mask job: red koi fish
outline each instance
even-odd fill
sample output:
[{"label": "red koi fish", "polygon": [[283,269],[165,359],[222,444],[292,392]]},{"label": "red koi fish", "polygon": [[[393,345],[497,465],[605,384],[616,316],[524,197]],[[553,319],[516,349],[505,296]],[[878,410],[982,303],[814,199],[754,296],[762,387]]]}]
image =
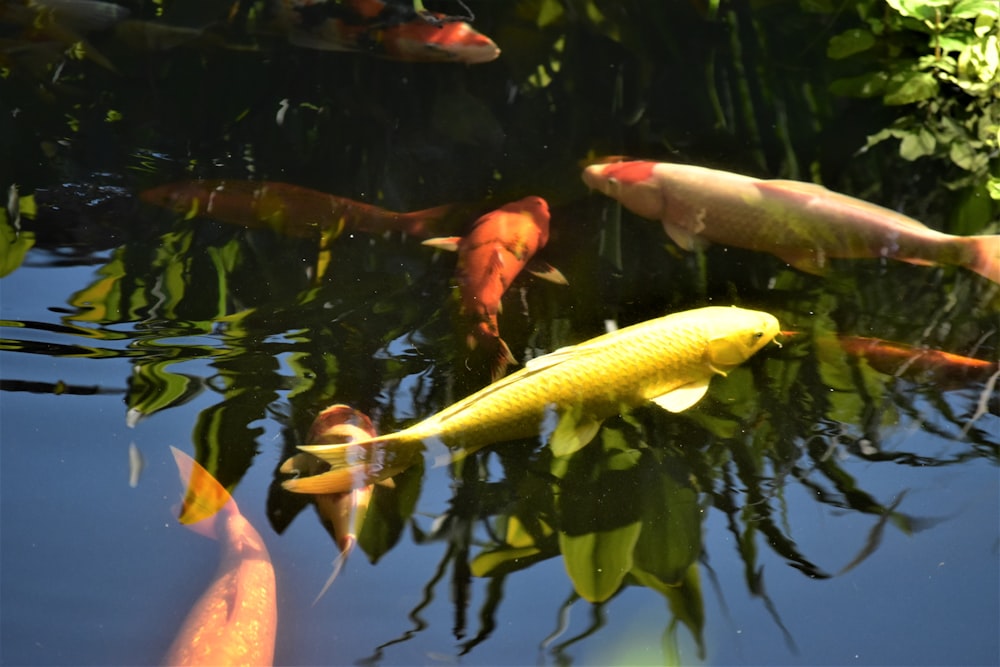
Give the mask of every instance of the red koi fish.
[{"label": "red koi fish", "polygon": [[920,265],[954,265],[964,267],[1000,284],[1000,235],[960,237],[941,233],[897,212],[831,191],[816,184],[781,180],[763,180],[727,172],[686,165],[638,161],[593,165],[583,170],[584,183],[615,199],[640,216],[661,221],[668,235],[681,247],[691,251],[708,241],[770,253],[798,269],[812,273],[824,273],[831,258],[889,258]]},{"label": "red koi fish", "polygon": [[[337,493],[319,493],[314,495],[316,511],[337,545],[339,552],[334,562],[332,572],[317,596],[313,604],[322,597],[338,576],[357,542],[357,536],[363,524],[373,489],[372,484],[345,492]],[[377,433],[369,417],[363,413],[343,404],[336,404],[325,409],[316,417],[307,435],[306,443],[344,444],[376,437]],[[329,465],[313,455],[303,453],[287,459],[280,468],[281,473],[297,473],[307,475],[318,475],[329,469]]]},{"label": "red koi fish", "polygon": [[272,665],[277,621],[275,575],[266,546],[260,535],[242,515],[231,496],[208,471],[180,450],[171,447],[183,483],[188,486],[179,521],[193,530],[223,541],[223,554],[216,578],[189,613],[165,658],[167,665]]},{"label": "red koi fish", "polygon": [[279,23],[288,34],[290,43],[312,49],[364,52],[385,59],[410,62],[452,62],[476,64],[492,61],[499,56],[500,50],[490,38],[477,31],[468,23],[458,18],[432,12],[418,11],[412,7],[379,0],[348,0],[341,2],[330,0],[275,0],[275,11]]},{"label": "red koi fish", "polygon": [[845,335],[837,337],[839,344],[849,354],[865,358],[870,366],[877,371],[884,374],[903,377],[916,381],[931,382],[945,388],[963,386],[970,381],[985,380],[1000,370],[1000,363],[963,356],[939,350],[891,342],[875,338]]},{"label": "red koi fish", "polygon": [[307,238],[319,236],[336,236],[344,230],[374,233],[397,231],[424,238],[441,233],[446,215],[453,209],[452,204],[406,213],[400,213],[300,186],[280,182],[233,180],[193,180],[162,185],[142,192],[139,197],[146,203],[171,209],[189,219],[200,216],[249,228],[269,228],[291,237]]},{"label": "red koi fish", "polygon": [[531,196],[508,204],[477,219],[466,236],[430,239],[423,244],[443,249],[458,251],[457,281],[461,298],[461,313],[475,321],[473,330],[466,341],[471,350],[481,345],[491,353],[491,376],[494,381],[503,376],[508,365],[516,362],[508,347],[499,335],[497,317],[501,309],[501,299],[515,277],[524,269],[537,276],[555,283],[564,285],[568,283],[559,271],[546,263],[533,259],[534,254],[548,242],[550,214],[546,200],[536,196]]}]

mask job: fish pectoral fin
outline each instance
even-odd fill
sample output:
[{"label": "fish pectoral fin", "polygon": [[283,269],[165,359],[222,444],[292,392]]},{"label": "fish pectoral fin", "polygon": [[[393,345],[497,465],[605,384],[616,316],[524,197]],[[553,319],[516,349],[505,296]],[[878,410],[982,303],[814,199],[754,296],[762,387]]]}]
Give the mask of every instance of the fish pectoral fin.
[{"label": "fish pectoral fin", "polygon": [[829,269],[828,257],[817,249],[817,253],[801,252],[783,252],[771,251],[783,261],[795,268],[803,272],[821,276],[826,274]]},{"label": "fish pectoral fin", "polygon": [[586,415],[582,415],[578,409],[568,409],[561,414],[557,425],[549,439],[549,444],[554,457],[567,457],[581,449],[593,439],[601,425],[602,421]]},{"label": "fish pectoral fin", "polygon": [[562,273],[556,268],[546,262],[534,258],[524,267],[528,272],[537,277],[556,284],[564,285],[568,285],[568,282]]},{"label": "fish pectoral fin", "polygon": [[664,394],[653,398],[653,402],[662,408],[675,413],[683,411],[698,403],[707,393],[710,378],[706,377],[702,379],[683,385]]},{"label": "fish pectoral fin", "polygon": [[664,229],[668,236],[681,248],[688,251],[704,250],[709,244],[709,242],[693,233],[664,219],[662,222]]},{"label": "fish pectoral fin", "polygon": [[423,240],[421,245],[424,245],[447,251],[457,251],[459,242],[461,241],[461,237],[455,236],[450,237],[440,237]]}]

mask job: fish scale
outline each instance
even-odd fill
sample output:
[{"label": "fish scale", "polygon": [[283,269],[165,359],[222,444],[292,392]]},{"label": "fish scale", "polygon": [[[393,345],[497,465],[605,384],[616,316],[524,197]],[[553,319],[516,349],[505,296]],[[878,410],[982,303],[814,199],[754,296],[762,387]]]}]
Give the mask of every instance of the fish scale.
[{"label": "fish scale", "polygon": [[539,435],[547,416],[571,413],[591,436],[603,419],[652,400],[668,410],[680,411],[696,403],[704,394],[712,376],[729,372],[773,339],[780,329],[776,318],[767,313],[733,307],[707,307],[666,316],[627,327],[529,361],[525,367],[405,430],[349,444],[305,446],[301,448],[328,462],[333,467],[329,473],[285,481],[285,488],[301,492],[333,492],[390,477],[414,462],[424,441],[433,439],[466,453],[496,442]]}]

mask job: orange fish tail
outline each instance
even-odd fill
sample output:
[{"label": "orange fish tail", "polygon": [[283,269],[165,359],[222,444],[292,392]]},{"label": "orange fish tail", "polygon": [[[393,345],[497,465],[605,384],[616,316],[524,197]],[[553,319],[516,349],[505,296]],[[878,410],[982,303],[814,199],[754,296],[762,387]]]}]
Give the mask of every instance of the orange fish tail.
[{"label": "orange fish tail", "polygon": [[968,241],[972,248],[972,256],[966,267],[971,270],[1000,285],[1000,235],[968,236]]},{"label": "orange fish tail", "polygon": [[426,209],[400,214],[397,219],[399,226],[399,231],[421,238],[427,238],[441,235],[447,215],[456,207],[452,204],[446,204]]}]

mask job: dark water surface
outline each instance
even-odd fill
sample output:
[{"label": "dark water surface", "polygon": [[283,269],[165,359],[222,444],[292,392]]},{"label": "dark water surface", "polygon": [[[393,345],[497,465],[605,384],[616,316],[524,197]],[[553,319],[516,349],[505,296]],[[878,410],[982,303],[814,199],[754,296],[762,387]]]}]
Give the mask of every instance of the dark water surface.
[{"label": "dark water surface", "polygon": [[[997,664],[1000,660],[1000,429],[995,376],[946,364],[932,371],[887,370],[839,347],[836,335],[873,337],[997,362],[1000,345],[999,286],[969,271],[871,260],[839,260],[827,277],[803,274],[770,256],[715,246],[701,255],[681,252],[660,229],[581,184],[583,160],[611,153],[690,163],[762,176],[809,180],[893,208],[954,234],[997,233],[996,204],[944,188],[945,167],[900,160],[889,145],[858,154],[866,136],[892,119],[876,101],[834,99],[825,90],[834,75],[820,36],[843,29],[834,15],[652,3],[475,3],[476,24],[504,49],[496,62],[473,66],[385,62],[361,54],[313,52],[261,37],[252,52],[198,43],[170,50],[139,50],[105,33],[92,38],[118,71],[88,60],[69,60],[56,83],[19,61],[0,85],[1,185],[36,197],[38,214],[20,221],[36,240],[21,264],[0,280],[0,660],[4,664],[146,664],[159,662],[218,565],[218,546],[176,523],[181,490],[169,445],[193,454],[228,488],[267,544],[277,576],[278,664]],[[337,549],[304,498],[281,490],[278,471],[323,406],[343,402],[369,414],[384,433],[434,413],[489,381],[484,359],[468,353],[451,286],[455,259],[405,234],[345,232],[329,244],[330,265],[323,270],[318,238],[220,222],[147,205],[137,195],[160,184],[196,178],[282,181],[401,211],[458,203],[441,230],[457,234],[479,214],[531,193],[552,206],[552,238],[540,255],[564,272],[568,287],[521,275],[506,295],[499,330],[519,360],[601,334],[607,319],[623,326],[689,307],[734,304],[772,312],[793,335],[722,379],[696,407],[675,416],[651,406],[608,421],[594,442],[562,465],[537,440],[499,444],[451,465],[412,468],[376,495],[357,549],[328,593],[314,605]],[[194,26],[220,2],[183,13],[178,1],[174,16]],[[130,485],[129,448],[145,460],[136,484]],[[636,567],[610,590],[604,572]],[[594,542],[573,552],[557,532]],[[153,20],[153,8],[136,3],[132,11]]]}]

